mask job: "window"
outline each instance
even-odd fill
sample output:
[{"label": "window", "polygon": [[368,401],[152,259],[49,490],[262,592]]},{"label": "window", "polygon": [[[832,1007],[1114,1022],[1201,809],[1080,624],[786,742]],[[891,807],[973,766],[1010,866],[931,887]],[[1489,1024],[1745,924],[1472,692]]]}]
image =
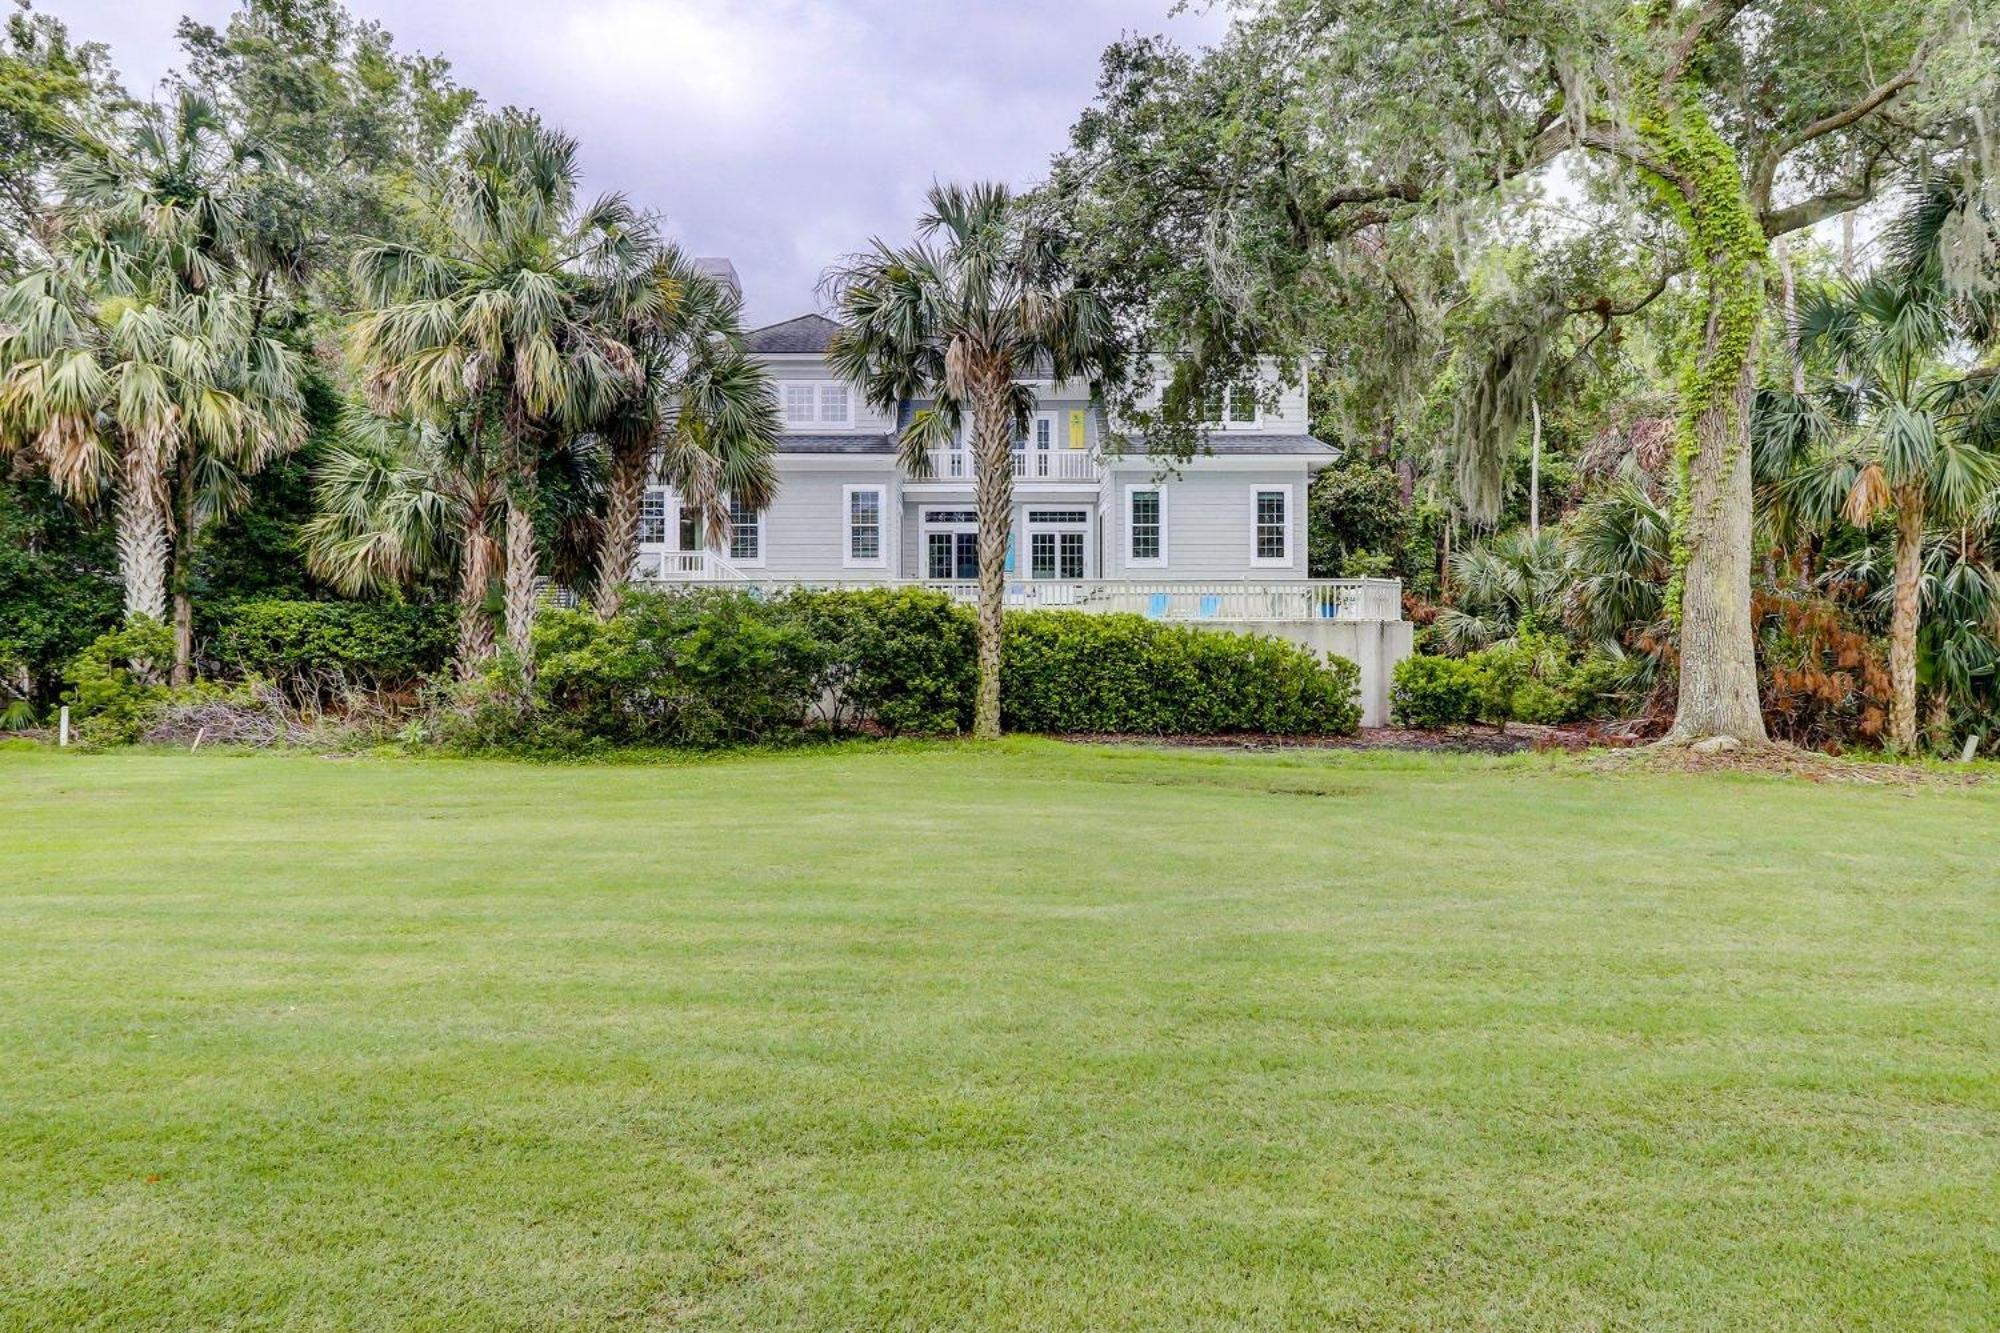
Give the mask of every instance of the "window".
[{"label": "window", "polygon": [[693,507],[681,505],[678,512],[679,551],[689,552],[705,550],[707,543],[702,528],[701,516]]},{"label": "window", "polygon": [[1051,417],[1043,416],[1037,418],[1034,424],[1035,434],[1035,445],[1037,449],[1046,451],[1054,448],[1054,423]]},{"label": "window", "polygon": [[666,537],[667,496],[664,488],[648,488],[643,494],[640,505],[638,525],[638,542],[643,545],[663,545]]},{"label": "window", "polygon": [[1085,551],[1085,533],[1078,531],[1039,531],[1030,533],[1030,577],[1036,579],[1054,579],[1077,580],[1084,577]]},{"label": "window", "polygon": [[1253,489],[1253,526],[1251,563],[1260,565],[1287,564],[1291,562],[1289,515],[1290,487],[1264,488]]},{"label": "window", "polygon": [[883,518],[884,514],[884,488],[872,486],[848,486],[844,490],[846,542],[844,563],[850,565],[873,565],[882,563],[884,558]]},{"label": "window", "polygon": [[847,385],[829,383],[821,385],[819,393],[819,424],[846,426],[849,422],[849,395]]},{"label": "window", "polygon": [[1165,514],[1165,500],[1163,491],[1157,487],[1128,487],[1126,493],[1128,542],[1128,562],[1134,564],[1164,564],[1166,559]]},{"label": "window", "polygon": [[1227,387],[1211,387],[1204,395],[1202,402],[1201,423],[1204,427],[1255,426],[1259,420],[1259,405],[1255,385],[1240,384]]},{"label": "window", "polygon": [[782,394],[786,427],[794,428],[814,425],[841,428],[851,425],[850,389],[845,383],[822,381],[785,382]]},{"label": "window", "polygon": [[762,559],[761,531],[762,515],[759,511],[732,497],[729,503],[730,533],[729,540],[729,558],[733,561],[760,563]]},{"label": "window", "polygon": [[977,524],[977,510],[930,509],[924,512],[924,521],[929,524]]},{"label": "window", "polygon": [[1087,524],[1089,520],[1089,510],[1030,510],[1026,517],[1031,524]]}]

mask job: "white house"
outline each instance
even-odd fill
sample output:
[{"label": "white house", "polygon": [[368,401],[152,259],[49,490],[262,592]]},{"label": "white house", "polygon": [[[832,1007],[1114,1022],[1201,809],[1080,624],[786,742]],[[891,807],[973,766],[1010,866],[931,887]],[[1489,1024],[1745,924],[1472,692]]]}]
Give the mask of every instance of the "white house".
[{"label": "white house", "polygon": [[[1314,580],[1307,577],[1304,506],[1310,477],[1338,454],[1309,434],[1305,386],[1279,382],[1276,366],[1266,364],[1258,391],[1234,391],[1207,432],[1207,450],[1191,461],[1163,467],[1132,443],[1119,450],[1083,385],[1031,381],[1038,407],[1017,447],[1007,595],[1011,606],[1124,611],[1221,629],[1269,633],[1352,658],[1361,666],[1364,722],[1386,722],[1388,670],[1411,649],[1397,580]],[[971,600],[976,596],[976,534],[972,458],[965,441],[932,454],[927,476],[901,468],[896,437],[918,403],[880,412],[834,374],[825,357],[836,323],[809,313],[753,332],[748,344],[773,377],[783,413],[776,497],[766,510],[734,509],[727,543],[710,548],[693,513],[683,514],[671,488],[653,488],[645,497],[635,578],[639,583],[713,581],[772,586],[919,583]],[[728,261],[703,261],[726,283],[736,280]]]}]

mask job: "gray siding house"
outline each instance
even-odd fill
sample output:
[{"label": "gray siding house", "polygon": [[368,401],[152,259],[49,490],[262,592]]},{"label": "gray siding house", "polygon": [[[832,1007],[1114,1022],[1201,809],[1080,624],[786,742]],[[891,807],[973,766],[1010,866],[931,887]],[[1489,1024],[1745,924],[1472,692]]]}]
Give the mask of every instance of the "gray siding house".
[{"label": "gray siding house", "polygon": [[[1352,658],[1361,664],[1364,722],[1386,722],[1388,671],[1410,649],[1397,580],[1314,580],[1307,577],[1304,504],[1311,476],[1338,454],[1309,434],[1304,385],[1280,384],[1273,365],[1258,392],[1232,394],[1200,457],[1171,467],[1156,463],[1137,446],[1119,450],[1083,386],[1031,381],[1038,405],[1017,448],[1007,596],[1010,605],[1121,611],[1226,630],[1270,633]],[[928,475],[911,475],[900,466],[896,435],[918,403],[878,412],[832,372],[825,355],[837,325],[814,313],[753,331],[748,343],[774,380],[786,428],[777,452],[777,495],[766,510],[733,509],[729,539],[713,548],[669,487],[652,488],[645,498],[635,579],[642,583],[721,582],[765,586],[924,584],[972,601],[976,594],[976,536],[971,455],[966,440],[932,453]],[[707,261],[726,282],[735,280],[725,261]]]}]

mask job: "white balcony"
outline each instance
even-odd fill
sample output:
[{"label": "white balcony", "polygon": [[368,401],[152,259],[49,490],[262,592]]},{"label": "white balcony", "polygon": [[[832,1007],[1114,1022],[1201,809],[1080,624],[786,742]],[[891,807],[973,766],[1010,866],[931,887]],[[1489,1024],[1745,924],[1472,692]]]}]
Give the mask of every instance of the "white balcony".
[{"label": "white balcony", "polygon": [[[1050,449],[1014,450],[1011,456],[1016,482],[1095,482],[1101,475],[1100,463],[1089,450]],[[940,449],[929,451],[930,475],[918,480],[972,483],[975,473],[975,459],[970,449]]]},{"label": "white balcony", "polygon": [[737,581],[744,577],[743,572],[715,553],[703,550],[691,551],[666,550],[658,547],[642,545],[633,567],[632,580],[637,583],[673,583]]}]

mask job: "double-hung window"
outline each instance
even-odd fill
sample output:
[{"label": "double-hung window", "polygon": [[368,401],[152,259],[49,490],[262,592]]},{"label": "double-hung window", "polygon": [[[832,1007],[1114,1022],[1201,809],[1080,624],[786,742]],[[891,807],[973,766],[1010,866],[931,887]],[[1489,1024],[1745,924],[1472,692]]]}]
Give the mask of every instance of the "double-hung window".
[{"label": "double-hung window", "polygon": [[843,383],[824,381],[792,381],[784,384],[782,394],[786,428],[818,427],[845,429],[852,424],[849,386]]},{"label": "double-hung window", "polygon": [[1252,540],[1251,561],[1252,565],[1283,565],[1291,563],[1291,487],[1255,487],[1252,492]]},{"label": "double-hung window", "polygon": [[638,524],[638,540],[641,545],[663,545],[666,539],[667,523],[667,494],[664,488],[652,487],[645,490],[641,499]]},{"label": "double-hung window", "polygon": [[1126,489],[1127,548],[1127,563],[1134,565],[1165,565],[1167,556],[1166,533],[1166,502],[1164,492],[1158,485],[1150,486],[1131,486]]},{"label": "double-hung window", "polygon": [[733,561],[747,563],[761,563],[763,558],[762,537],[762,512],[732,496],[729,503],[730,532],[729,537],[729,558]]},{"label": "double-hung window", "polygon": [[878,486],[846,486],[844,490],[845,528],[844,564],[851,566],[881,565],[885,559],[884,526],[885,490]]}]

